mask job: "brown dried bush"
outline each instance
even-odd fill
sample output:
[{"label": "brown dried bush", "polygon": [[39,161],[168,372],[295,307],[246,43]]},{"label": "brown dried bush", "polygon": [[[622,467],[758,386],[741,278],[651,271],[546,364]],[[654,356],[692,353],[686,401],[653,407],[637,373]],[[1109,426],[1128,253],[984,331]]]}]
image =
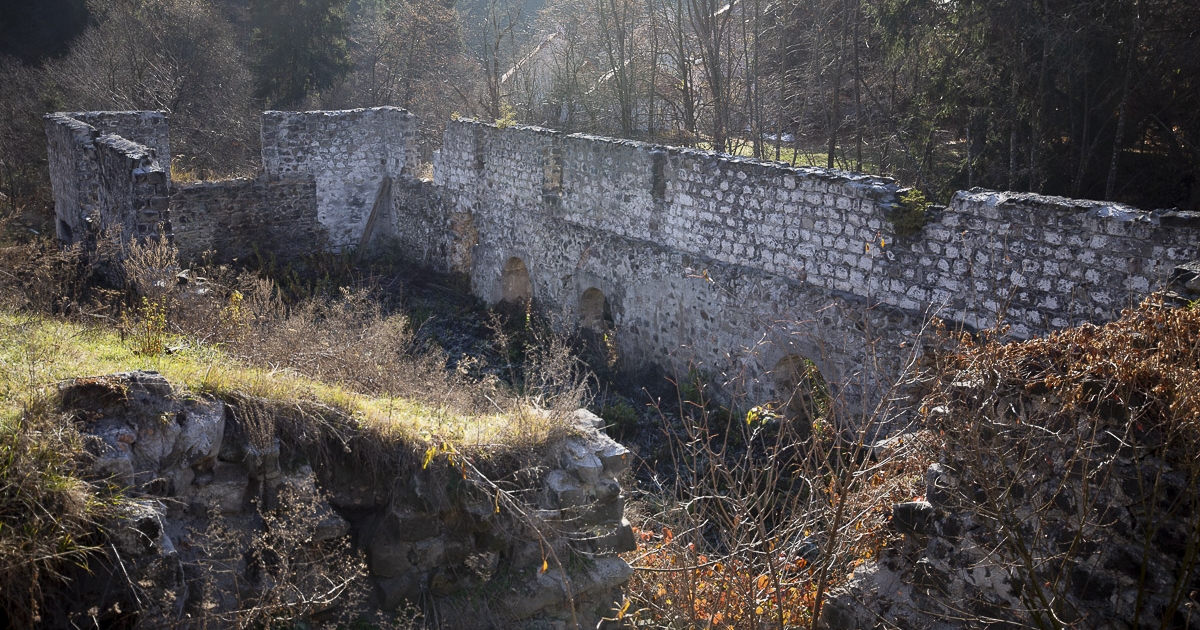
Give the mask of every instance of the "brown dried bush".
[{"label": "brown dried bush", "polygon": [[989,541],[987,565],[1003,572],[1025,610],[1002,610],[984,594],[958,599],[943,597],[944,612],[982,624],[989,618],[1005,619],[1041,628],[1100,627],[1115,623],[1167,628],[1197,616],[1196,578],[1200,562],[1200,410],[1200,309],[1169,306],[1159,294],[1104,326],[1085,325],[1024,342],[1000,343],[997,331],[978,339],[960,335],[958,350],[939,356],[933,368],[938,377],[922,408],[929,426],[944,441],[943,463],[952,482],[942,500],[948,509],[970,525],[975,539]]}]

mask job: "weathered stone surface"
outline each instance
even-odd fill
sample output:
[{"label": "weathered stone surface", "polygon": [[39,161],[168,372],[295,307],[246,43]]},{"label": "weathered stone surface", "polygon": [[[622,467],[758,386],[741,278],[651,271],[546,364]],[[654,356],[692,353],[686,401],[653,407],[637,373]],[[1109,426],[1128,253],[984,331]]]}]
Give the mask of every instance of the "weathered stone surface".
[{"label": "weathered stone surface", "polygon": [[408,542],[424,540],[436,535],[440,532],[440,526],[436,517],[430,514],[414,511],[406,507],[396,506],[384,515],[380,525],[381,531],[391,540],[404,541]]},{"label": "weathered stone surface", "polygon": [[[376,199],[381,193],[391,195],[382,182],[398,179],[403,175],[411,176],[417,164],[416,141],[417,126],[415,117],[406,111],[392,107],[339,111],[299,112],[268,111],[262,114],[262,150],[264,175],[275,177],[303,177],[315,183],[316,217],[327,235],[327,242],[310,245],[338,250],[359,245],[376,207],[391,213],[390,198],[377,205]],[[387,221],[376,216],[377,224]]]},{"label": "weathered stone surface", "polygon": [[[768,373],[792,354],[812,359],[828,381],[862,380],[863,370],[881,360],[884,373],[900,368],[928,312],[976,329],[991,326],[1002,311],[1014,337],[1031,337],[1085,318],[1096,322],[1116,317],[1131,295],[1146,295],[1173,265],[1196,258],[1197,226],[1170,213],[1149,213],[1114,204],[979,190],[957,193],[948,208],[927,213],[928,223],[917,236],[897,238],[888,217],[898,203],[896,185],[889,180],[815,168],[800,169],[695,151],[523,127],[500,128],[471,121],[450,122],[435,162],[434,185],[443,211],[422,204],[412,215],[397,211],[396,238],[419,248],[426,262],[471,273],[474,292],[490,301],[503,300],[511,261],[519,259],[534,297],[545,307],[583,322],[586,292],[600,290],[610,310],[620,356],[634,363],[655,361],[680,377],[699,362],[716,374],[756,377]],[[746,386],[752,400],[778,399],[777,384],[763,378]],[[450,215],[471,215],[470,248],[450,226]],[[548,200],[547,185],[560,190]]]},{"label": "weathered stone surface", "polygon": [[[910,356],[929,313],[976,330],[994,325],[1002,313],[1011,337],[1028,338],[1082,320],[1111,320],[1133,298],[1152,292],[1176,265],[1197,259],[1200,227],[1193,213],[1139,210],[1117,204],[975,189],[956,193],[948,207],[928,211],[920,234],[897,238],[889,218],[899,205],[897,184],[888,179],[817,168],[801,168],[685,149],[518,126],[503,128],[463,119],[448,123],[431,182],[416,180],[415,118],[395,107],[331,112],[266,112],[262,119],[263,175],[253,180],[202,184],[176,189],[166,210],[166,119],[156,112],[48,114],[46,124],[61,239],[76,242],[108,221],[138,235],[152,232],[159,221],[172,228],[188,257],[213,247],[228,257],[243,256],[253,244],[287,253],[388,243],[431,266],[470,273],[474,293],[494,303],[518,286],[545,307],[566,315],[566,325],[606,322],[608,341],[631,363],[659,363],[677,377],[699,364],[712,375],[727,375],[753,401],[779,400],[793,384],[766,377],[797,357],[812,360],[830,385],[845,383],[842,399],[856,401],[860,389],[889,384]],[[619,465],[614,454],[601,459],[605,465]]]},{"label": "weathered stone surface", "polygon": [[[79,242],[94,248],[97,238],[110,230],[119,229],[124,239],[157,235],[160,227],[170,230],[169,214],[162,201],[168,195],[170,154],[166,116],[161,112],[88,112],[48,114],[44,120],[49,144],[51,185],[54,191],[57,234],[60,240],[67,243]],[[144,208],[158,208],[146,213]]]},{"label": "weathered stone surface", "polygon": [[182,460],[182,464],[191,467],[206,459],[215,460],[220,452],[225,428],[225,406],[221,403],[209,400],[188,399],[184,404],[185,408],[177,418],[183,430],[177,440],[175,448]]},{"label": "weathered stone surface", "polygon": [[217,462],[209,474],[197,478],[194,496],[203,503],[222,513],[240,513],[248,504],[251,481],[248,471],[239,465],[222,462]]},{"label": "weathered stone surface", "polygon": [[253,179],[238,179],[216,182],[201,182],[177,187],[171,192],[170,203],[173,233],[181,261],[200,261],[207,253],[212,260],[219,262],[248,259],[256,252],[279,252],[318,251],[329,246],[328,229],[319,221],[316,183],[312,178],[299,175],[272,176],[263,174]]},{"label": "weathered stone surface", "polygon": [[160,553],[174,548],[165,532],[162,506],[149,502],[133,502],[126,505],[126,509],[119,519],[107,528],[110,542],[116,545],[119,552],[127,557],[140,557],[153,553]]},{"label": "weathered stone surface", "polygon": [[571,508],[586,504],[587,500],[584,489],[573,475],[563,470],[554,470],[547,475],[546,484],[552,508]]},{"label": "weathered stone surface", "polygon": [[416,601],[421,596],[423,588],[422,579],[418,574],[406,573],[401,575],[376,581],[378,591],[379,607],[384,610],[393,610],[406,601]]},{"label": "weathered stone surface", "polygon": [[928,501],[913,501],[898,504],[892,507],[892,518],[891,522],[893,529],[903,534],[923,535],[927,534],[934,520],[934,508]]},{"label": "weathered stone surface", "polygon": [[637,541],[631,525],[628,521],[622,518],[619,526],[614,530],[598,537],[595,543],[595,550],[602,553],[622,553],[637,550]]},{"label": "weathered stone surface", "polygon": [[[376,589],[376,604],[387,608],[429,597],[444,598],[518,575],[531,576],[515,590],[513,611],[553,622],[568,615],[563,581],[538,570],[548,558],[584,558],[584,568],[575,567],[569,578],[577,614],[591,626],[609,614],[631,569],[614,554],[637,548],[631,525],[623,517],[624,500],[615,474],[622,466],[605,466],[600,458],[621,450],[582,415],[570,439],[545,447],[546,474],[535,477],[544,486],[523,491],[528,496],[540,496],[553,507],[513,513],[496,510],[497,497],[465,488],[449,489],[445,479],[425,470],[386,487],[365,490],[370,497],[333,503],[356,508],[341,515],[323,497],[324,490],[339,489],[357,497],[372,479],[346,479],[358,473],[345,461],[326,472],[343,479],[323,489],[316,470],[286,454],[278,439],[248,441],[237,422],[240,412],[208,397],[178,393],[156,373],[131,373],[72,380],[61,385],[63,403],[79,417],[94,454],[93,474],[111,477],[144,493],[174,497],[162,504],[151,501],[135,504],[139,509],[109,526],[116,552],[137,567],[139,579],[153,579],[177,609],[156,611],[154,619],[177,618],[185,606],[195,606],[183,576],[204,571],[197,559],[205,549],[224,549],[267,534],[323,548],[355,531]],[[272,588],[249,576],[221,573],[211,603],[225,611],[240,605],[236,597],[224,596],[253,582],[256,588]],[[215,521],[219,541],[204,540]],[[526,519],[534,519],[541,535],[535,535]],[[188,551],[182,554],[173,542],[178,539]],[[247,554],[236,548],[221,553]]]},{"label": "weathered stone surface", "polygon": [[581,440],[569,437],[562,446],[562,454],[559,462],[563,469],[575,473],[585,484],[596,484],[604,471],[604,466],[592,447]]}]

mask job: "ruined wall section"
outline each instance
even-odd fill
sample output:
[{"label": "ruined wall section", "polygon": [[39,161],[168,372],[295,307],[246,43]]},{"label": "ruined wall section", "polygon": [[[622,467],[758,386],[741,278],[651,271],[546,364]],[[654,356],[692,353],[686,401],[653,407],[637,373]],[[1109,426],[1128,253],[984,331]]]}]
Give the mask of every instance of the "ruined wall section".
[{"label": "ruined wall section", "polygon": [[71,243],[84,239],[90,230],[90,218],[98,215],[98,166],[96,162],[94,141],[97,136],[94,128],[62,114],[50,114],[44,119],[48,142],[48,164],[55,206],[57,236],[63,243]]},{"label": "ruined wall section", "polygon": [[105,134],[96,141],[98,166],[100,232],[105,235],[117,229],[125,238],[132,237],[143,238],[171,234],[168,206],[168,184],[166,171],[159,164],[152,149],[114,134]]},{"label": "ruined wall section", "polygon": [[[518,127],[501,129],[469,121],[452,122],[434,172],[451,212],[470,213],[479,237],[469,265],[474,292],[492,302],[504,298],[504,271],[515,256],[527,267],[534,297],[550,311],[563,314],[565,327],[574,326],[585,291],[598,288],[609,303],[620,356],[632,365],[656,363],[682,374],[693,366],[733,382],[762,400],[770,394],[770,383],[752,382],[785,357],[798,354],[816,361],[827,378],[855,381],[865,389],[877,386],[874,377],[862,374],[865,366],[878,364],[869,355],[872,340],[887,337],[898,348],[919,329],[919,318],[877,307],[860,293],[831,294],[829,288],[850,289],[851,271],[805,283],[806,263],[817,273],[825,259],[844,266],[845,255],[854,253],[853,266],[865,255],[864,243],[851,241],[846,228],[827,217],[845,215],[870,203],[873,212],[882,213],[876,198],[893,196],[896,187],[885,180],[832,175],[802,179],[805,172],[699,152]],[[804,244],[813,260],[796,259],[796,246]],[[805,217],[813,226],[806,235],[800,232]],[[897,365],[898,353],[883,360]]]},{"label": "ruined wall section", "polygon": [[263,114],[261,130],[263,173],[274,177],[309,176],[315,180],[318,205],[318,219],[329,233],[329,247],[336,250],[360,245],[375,208],[390,208],[389,185],[404,175],[411,176],[417,166],[415,117],[406,111],[391,107],[338,111],[296,112],[267,111]]},{"label": "ruined wall section", "polygon": [[[56,226],[59,239],[66,243],[81,242],[94,245],[96,238],[112,228],[120,228],[126,237],[153,235],[161,228],[170,233],[167,193],[169,185],[169,167],[160,160],[159,149],[169,156],[169,143],[166,133],[166,118],[161,112],[92,112],[86,114],[56,113],[45,116],[51,182],[55,197]],[[146,140],[161,149],[132,140],[130,136]]]},{"label": "ruined wall section", "polygon": [[285,258],[312,253],[328,242],[328,233],[317,217],[318,206],[315,181],[308,177],[276,177],[263,175],[254,179],[242,178],[216,182],[203,182],[176,187],[171,196],[172,225],[181,260],[197,261],[207,254],[215,261],[245,260],[257,254]]},{"label": "ruined wall section", "polygon": [[670,249],[729,264],[744,266],[834,290],[869,298],[884,285],[870,278],[880,256],[878,243],[892,236],[886,216],[896,202],[897,186],[890,180],[813,168],[796,168],[698,151],[580,135],[564,136],[547,130],[519,127],[501,129],[471,121],[459,121],[448,128],[445,147],[437,166],[437,180],[466,204],[472,193],[486,196],[487,205],[506,207],[505,213],[543,213],[546,218],[665,246]]},{"label": "ruined wall section", "polygon": [[99,135],[112,134],[125,138],[153,150],[154,155],[164,169],[169,182],[170,174],[171,155],[169,135],[169,123],[165,112],[155,111],[103,111],[99,112],[72,112],[65,115],[91,126],[96,129]]},{"label": "ruined wall section", "polygon": [[368,245],[372,251],[398,251],[406,258],[441,272],[465,271],[475,236],[471,228],[471,215],[467,213],[451,213],[440,188],[428,181],[407,177],[402,177],[393,183],[391,191],[392,209],[386,225]]},{"label": "ruined wall section", "polygon": [[917,235],[898,237],[889,216],[900,207],[899,188],[890,180],[816,168],[799,168],[697,151],[520,127],[501,128],[472,121],[455,121],[447,127],[444,147],[435,164],[435,178],[450,213],[470,215],[478,240],[465,267],[471,271],[474,292],[492,302],[504,298],[504,274],[515,256],[527,267],[535,299],[574,322],[585,290],[598,288],[608,300],[623,356],[667,363],[678,371],[697,361],[713,372],[765,374],[779,357],[795,353],[817,361],[826,377],[879,385],[864,373],[892,374],[913,352],[923,321],[932,314],[973,327],[989,327],[1002,315],[1014,337],[1027,337],[1083,321],[1104,321],[1161,284],[1175,264],[1197,258],[1198,218],[1180,213],[1149,213],[1109,204],[985,191],[959,192],[950,208],[928,212],[928,223]]},{"label": "ruined wall section", "polygon": [[797,168],[706,152],[585,136],[572,136],[564,139],[564,218],[578,224],[664,245],[725,263],[746,266],[829,289],[868,296],[873,288],[868,278],[875,263],[869,245],[888,232],[885,215],[892,205],[898,188],[891,180],[814,168]]},{"label": "ruined wall section", "polygon": [[1109,321],[1168,280],[1175,266],[1200,257],[1200,214],[1174,211],[1147,212],[1119,204],[975,189],[956,193],[950,206],[933,218],[918,235],[886,249],[886,263],[879,268],[882,285],[878,294],[902,309],[934,309],[941,317],[979,328],[993,326],[999,318],[1011,325],[1010,335],[1024,339],[1078,323]]}]

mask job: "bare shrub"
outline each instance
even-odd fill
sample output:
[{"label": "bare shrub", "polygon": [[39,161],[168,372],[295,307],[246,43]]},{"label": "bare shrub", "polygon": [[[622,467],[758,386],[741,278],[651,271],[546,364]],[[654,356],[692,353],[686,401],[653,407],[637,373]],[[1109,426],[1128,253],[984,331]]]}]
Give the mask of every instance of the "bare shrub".
[{"label": "bare shrub", "polygon": [[1105,627],[1114,622],[1146,627],[1170,627],[1195,615],[1200,513],[1200,468],[1195,455],[1200,446],[1200,346],[1200,310],[1165,306],[1161,296],[1153,296],[1115,322],[1102,326],[1086,325],[1025,342],[1001,344],[994,332],[979,340],[963,337],[958,351],[940,357],[939,380],[922,407],[930,427],[945,439],[946,486],[941,502],[972,535],[962,546],[981,545],[986,552],[979,563],[1002,575],[1018,605],[1014,611],[987,592],[936,592],[943,611],[984,624],[988,619],[1005,619],[1040,628]]},{"label": "bare shrub", "polygon": [[630,560],[636,569],[623,617],[638,627],[725,627],[732,628],[797,627],[813,625],[827,591],[846,580],[853,567],[875,557],[891,535],[886,525],[891,504],[911,499],[931,457],[931,450],[919,435],[910,436],[902,447],[878,448],[873,442],[885,424],[901,414],[896,402],[905,383],[899,383],[862,418],[838,419],[851,406],[839,392],[853,391],[843,383],[827,384],[816,378],[800,381],[809,391],[789,393],[804,402],[802,414],[792,414],[787,400],[773,405],[751,407],[737,397],[716,404],[702,373],[694,370],[678,384],[679,417],[661,415],[668,438],[668,455],[658,457],[656,480],[662,483],[662,504],[636,506],[648,514],[640,533],[642,548]]},{"label": "bare shrub", "polygon": [[0,248],[0,302],[5,308],[44,313],[77,314],[86,282],[85,264],[81,247],[77,245],[62,248],[50,239],[40,239]]},{"label": "bare shrub", "polygon": [[271,509],[259,504],[255,520],[229,519],[215,513],[204,535],[205,552],[198,560],[202,574],[202,592],[197,603],[193,625],[197,627],[212,623],[242,627],[270,627],[279,622],[306,620],[318,614],[353,608],[351,595],[364,596],[359,583],[366,574],[366,567],[360,553],[353,550],[346,536],[323,540],[320,534],[329,516],[328,509],[314,490],[297,488],[294,483],[286,482],[280,488],[277,505]]},{"label": "bare shrub", "polygon": [[41,114],[54,104],[43,94],[47,76],[43,71],[25,65],[15,58],[0,55],[0,81],[6,88],[0,98],[0,228],[23,211],[43,212],[53,205],[48,184],[46,141]]}]

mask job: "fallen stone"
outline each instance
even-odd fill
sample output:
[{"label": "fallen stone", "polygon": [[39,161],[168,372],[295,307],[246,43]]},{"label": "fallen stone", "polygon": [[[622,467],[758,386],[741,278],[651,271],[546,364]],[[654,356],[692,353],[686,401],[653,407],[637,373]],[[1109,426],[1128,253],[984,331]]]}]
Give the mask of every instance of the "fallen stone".
[{"label": "fallen stone", "polygon": [[915,535],[926,535],[934,519],[934,508],[928,501],[913,501],[897,504],[892,509],[892,528],[901,533]]},{"label": "fallen stone", "polygon": [[604,466],[600,459],[595,455],[587,443],[577,439],[571,438],[565,441],[560,462],[562,469],[575,472],[584,483],[595,484],[599,481]]}]

